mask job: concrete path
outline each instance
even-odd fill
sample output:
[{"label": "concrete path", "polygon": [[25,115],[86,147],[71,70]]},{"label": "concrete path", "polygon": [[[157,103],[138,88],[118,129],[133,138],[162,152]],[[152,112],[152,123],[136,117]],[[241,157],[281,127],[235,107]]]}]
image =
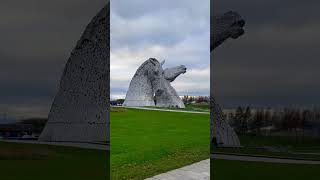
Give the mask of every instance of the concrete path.
[{"label": "concrete path", "polygon": [[109,146],[108,144],[98,143],[91,143],[67,142],[43,142],[35,140],[0,140],[0,141],[5,142],[18,143],[35,144],[53,145],[58,146],[75,147],[77,148],[88,149],[107,150],[109,150]]},{"label": "concrete path", "polygon": [[320,165],[320,161],[306,160],[302,160],[285,158],[281,158],[263,157],[254,156],[236,155],[218,154],[214,154],[210,156],[212,157],[210,158],[217,159],[231,160],[244,161],[258,162],[275,163],[294,164],[307,164],[316,165]]},{"label": "concrete path", "polygon": [[115,107],[123,108],[136,109],[146,110],[159,111],[174,112],[188,113],[197,114],[210,114],[210,112],[193,111],[180,110],[168,109],[166,109],[153,108],[145,107],[136,107],[120,106],[112,106]]},{"label": "concrete path", "polygon": [[150,178],[145,179],[147,180],[209,180],[210,178],[210,161],[211,160],[207,159],[191,165],[187,166],[161,174],[158,175]]}]

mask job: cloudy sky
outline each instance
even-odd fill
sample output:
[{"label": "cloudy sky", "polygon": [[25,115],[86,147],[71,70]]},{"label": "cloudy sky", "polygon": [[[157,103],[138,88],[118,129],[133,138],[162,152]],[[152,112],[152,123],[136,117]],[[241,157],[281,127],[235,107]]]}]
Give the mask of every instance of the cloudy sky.
[{"label": "cloudy sky", "polygon": [[141,0],[117,0],[111,2],[111,99],[124,98],[130,82],[137,68],[146,60],[152,56],[160,61],[166,60],[164,67],[172,67],[184,64],[187,68],[187,73],[179,76],[172,84],[177,91],[179,95],[209,95],[210,89],[210,66],[209,42],[210,32],[210,0],[197,1],[193,0],[163,0],[159,1]]},{"label": "cloudy sky", "polygon": [[230,40],[217,49],[213,54],[212,60],[214,68],[211,72],[214,78],[214,91],[219,103],[227,105],[238,104],[277,105],[299,105],[320,104],[320,50],[320,13],[319,9],[320,5],[320,1],[316,0],[309,0],[305,2],[298,0],[258,0],[254,1],[248,0],[214,0],[211,4],[211,14],[220,13],[232,10],[240,13],[246,21],[246,34],[237,40]]},{"label": "cloudy sky", "polygon": [[26,1],[18,0],[5,0],[0,2],[0,34],[1,38],[0,49],[0,124],[3,120],[3,114],[6,113],[9,119],[14,118],[37,117],[46,117],[57,89],[59,80],[66,62],[71,52],[85,27],[101,8],[106,4],[106,0],[53,0],[30,0]]},{"label": "cloudy sky", "polygon": [[[213,0],[211,4],[211,13],[221,13],[231,10],[238,11],[246,20],[246,35],[236,40],[230,40],[215,50],[212,61],[215,69],[210,73],[214,76],[214,89],[218,102],[222,104],[257,104],[262,105],[287,104],[320,104],[320,62],[319,58],[320,54],[320,10],[320,1],[310,0],[306,3],[296,0],[258,0],[254,1],[244,0]],[[0,2],[0,34],[1,38],[0,49],[0,122],[3,122],[3,114],[6,113],[9,118],[38,117],[46,117],[57,89],[59,80],[65,64],[71,52],[85,27],[91,19],[105,5],[105,0],[54,0],[31,0],[27,1],[17,0],[5,0]],[[180,76],[173,84],[180,94],[208,94],[208,78],[209,71],[207,49],[209,49],[208,26],[209,6],[207,1],[184,0],[178,1],[163,0],[159,1],[125,1],[117,0],[112,2],[112,41],[111,84],[114,97],[123,96],[129,84],[129,80],[139,65],[149,57],[155,57],[161,60],[166,58],[166,68],[183,64],[188,67],[188,72]]]}]

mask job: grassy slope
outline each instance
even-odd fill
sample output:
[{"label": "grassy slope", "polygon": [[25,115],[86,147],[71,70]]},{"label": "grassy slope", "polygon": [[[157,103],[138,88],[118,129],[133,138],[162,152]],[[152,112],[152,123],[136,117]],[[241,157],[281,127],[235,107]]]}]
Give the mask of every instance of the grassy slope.
[{"label": "grassy slope", "polygon": [[[235,179],[240,180],[257,180],[255,179],[264,180],[276,179],[287,180],[299,180],[303,179],[314,180],[319,179],[320,175],[320,165],[304,165],[282,164],[255,162],[248,162],[224,160],[214,160],[211,166],[211,173],[215,180],[231,180]],[[311,149],[315,152],[319,152],[319,140],[307,138],[302,141],[296,141],[294,137],[240,137],[242,145],[249,146],[262,146],[285,147],[290,151],[299,152],[306,149]],[[277,157],[285,157],[303,159],[307,159],[320,160],[320,155],[293,154],[285,152],[272,152],[261,149],[245,148],[214,148],[214,152],[220,152],[237,153],[253,155],[263,155]]]},{"label": "grassy slope", "polygon": [[186,107],[186,109],[197,111],[203,111],[207,112],[205,111],[209,112],[210,111],[209,106],[209,104],[187,104]]},{"label": "grassy slope", "polygon": [[268,163],[252,162],[232,161],[228,160],[214,160],[211,164],[211,175],[212,179],[217,180],[259,180],[305,180],[303,179],[310,180],[318,180],[320,176],[320,165],[305,165],[283,164]]},{"label": "grassy slope", "polygon": [[111,112],[111,175],[112,179],[141,179],[148,177],[189,164],[205,159],[209,158],[209,115],[203,114],[197,114],[170,112],[150,111],[127,109],[123,112]]},{"label": "grassy slope", "polygon": [[64,180],[74,179],[81,180],[91,179],[100,180],[106,180],[108,176],[108,170],[109,168],[108,163],[109,159],[106,151],[96,150],[90,150],[57,146],[53,146],[30,144],[6,143],[0,142],[0,179],[7,180],[17,180],[21,179],[28,180],[57,180],[55,179]]},{"label": "grassy slope", "polygon": [[[238,154],[259,155],[277,157],[293,158],[298,159],[320,160],[320,150],[319,139],[314,139],[306,137],[302,140],[296,141],[295,137],[254,137],[242,136],[240,138],[242,146],[248,146],[244,148],[212,148],[212,151],[215,152],[234,153]],[[278,148],[287,150],[283,152],[273,152],[269,150],[263,149],[251,148],[256,146],[266,146]],[[318,153],[316,154],[303,154],[305,153]]]}]

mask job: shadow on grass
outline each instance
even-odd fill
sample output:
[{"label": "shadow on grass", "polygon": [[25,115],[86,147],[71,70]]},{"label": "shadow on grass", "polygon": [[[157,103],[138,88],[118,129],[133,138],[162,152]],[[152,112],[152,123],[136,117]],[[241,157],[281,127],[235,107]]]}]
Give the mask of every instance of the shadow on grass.
[{"label": "shadow on grass", "polygon": [[68,180],[72,179],[81,180],[93,179],[98,180],[104,180],[109,179],[110,166],[109,161],[109,152],[101,150],[93,150],[76,148],[59,146],[54,146],[34,144],[7,143],[1,142],[0,145],[0,167],[1,171],[0,175],[0,179],[9,180],[18,180],[22,179],[29,180],[41,180],[45,179],[48,180]]}]

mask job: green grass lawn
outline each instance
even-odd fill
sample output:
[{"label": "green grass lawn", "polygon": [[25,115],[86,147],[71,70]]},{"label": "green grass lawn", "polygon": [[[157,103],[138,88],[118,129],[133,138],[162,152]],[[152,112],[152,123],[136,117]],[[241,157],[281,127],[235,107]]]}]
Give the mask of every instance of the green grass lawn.
[{"label": "green grass lawn", "polygon": [[240,136],[241,145],[245,147],[238,148],[234,148],[212,147],[211,150],[213,153],[236,154],[271,157],[282,158],[300,159],[309,160],[316,160],[320,161],[320,143],[319,139],[312,138],[306,137],[297,141],[294,137],[276,137],[270,136],[266,137],[260,136],[261,137],[253,136]]},{"label": "green grass lawn", "polygon": [[210,140],[209,121],[209,114],[196,114],[172,112],[151,111],[131,109],[114,108],[111,113],[111,176],[113,180],[122,179],[141,179],[155,175],[193,163],[205,159],[209,158],[209,144]]},{"label": "green grass lawn", "polygon": [[[258,162],[231,161],[229,160],[213,160],[211,164],[211,176],[213,176],[215,180],[231,180],[235,179],[240,180],[268,180],[272,179],[287,180],[315,180],[320,178],[320,165],[306,165],[286,164],[282,164]],[[298,154],[305,152],[320,153],[319,139],[310,138],[306,137],[298,141],[293,137],[267,137],[243,136],[240,139],[242,145],[246,147],[242,148],[213,148],[212,151],[218,153],[239,154],[259,156],[264,156],[282,158],[302,159],[309,160],[320,160],[320,154]],[[262,147],[264,146],[279,148],[284,148],[286,152],[274,152],[267,148],[263,148],[259,149],[254,147]]]},{"label": "green grass lawn", "polygon": [[[241,145],[245,147],[241,148],[231,148],[215,147],[211,149],[214,152],[221,153],[238,154],[253,155],[264,156],[268,156],[282,158],[304,159],[309,160],[320,160],[320,140],[308,137],[306,137],[303,139],[296,140],[295,137],[288,137],[258,136],[260,137],[254,136],[240,136]],[[281,150],[281,152],[274,151],[272,148],[276,150]],[[256,147],[269,147],[267,148],[254,148]],[[313,154],[307,154],[309,153],[315,153]]]},{"label": "green grass lawn", "polygon": [[210,112],[210,109],[209,104],[187,104],[186,106],[186,110],[201,111],[206,112]]},{"label": "green grass lawn", "polygon": [[85,180],[89,179],[100,180],[104,180],[108,179],[109,169],[109,157],[107,151],[97,150],[90,150],[59,146],[55,146],[32,144],[14,143],[0,142],[0,180],[22,180],[20,179],[28,180],[68,180],[72,179],[79,180]]},{"label": "green grass lawn", "polygon": [[210,165],[211,167],[211,178],[215,180],[276,180],[318,180],[320,176],[320,165],[307,165],[285,164],[268,163],[254,162],[234,161],[228,160],[213,160]]}]

